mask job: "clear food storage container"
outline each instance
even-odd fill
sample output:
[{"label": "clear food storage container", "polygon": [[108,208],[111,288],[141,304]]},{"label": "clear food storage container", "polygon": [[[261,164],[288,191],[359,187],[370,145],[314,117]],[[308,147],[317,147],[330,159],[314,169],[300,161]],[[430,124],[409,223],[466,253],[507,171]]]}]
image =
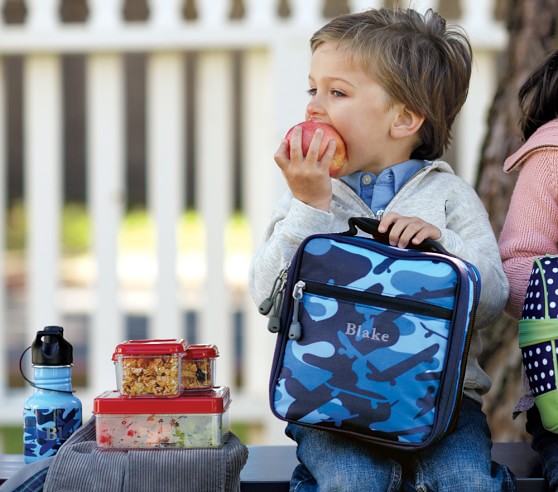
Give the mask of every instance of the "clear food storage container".
[{"label": "clear food storage container", "polygon": [[182,356],[186,352],[187,344],[183,339],[154,339],[150,340],[130,340],[118,345],[115,350],[112,359],[115,365],[116,372],[117,386],[120,393],[128,397],[179,397],[182,391],[181,384],[181,366]]},{"label": "clear food storage container", "polygon": [[230,391],[228,387],[218,387],[211,390],[191,392],[187,396],[168,399],[138,399],[134,400],[124,397],[115,391],[107,391],[94,399],[94,411],[96,422],[96,441],[98,446],[102,448],[146,449],[167,448],[215,448],[223,446],[225,436],[230,429],[229,424]]},{"label": "clear food storage container", "polygon": [[183,390],[190,390],[209,389],[216,386],[215,376],[216,364],[216,358],[219,356],[217,346],[209,344],[192,344],[187,347],[186,352],[182,358],[182,386]]}]

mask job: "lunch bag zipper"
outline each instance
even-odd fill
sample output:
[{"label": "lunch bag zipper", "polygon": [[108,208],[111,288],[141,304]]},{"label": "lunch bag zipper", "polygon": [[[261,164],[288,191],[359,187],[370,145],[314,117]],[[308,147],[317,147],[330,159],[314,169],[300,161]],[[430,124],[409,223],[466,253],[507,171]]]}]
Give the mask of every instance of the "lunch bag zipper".
[{"label": "lunch bag zipper", "polygon": [[298,340],[302,332],[299,321],[299,306],[304,293],[318,295],[324,297],[330,297],[342,301],[358,303],[366,305],[371,304],[381,309],[387,309],[451,321],[453,314],[453,310],[425,302],[399,297],[393,297],[371,292],[361,291],[333,285],[325,285],[319,282],[298,280],[294,285],[292,295],[294,299],[293,306],[293,311],[288,336],[292,340]]},{"label": "lunch bag zipper", "polygon": [[[425,302],[403,297],[393,297],[371,292],[354,290],[350,288],[324,284],[317,282],[309,281],[305,281],[305,290],[306,292],[327,297],[335,297],[341,300],[350,302],[357,301],[371,301],[381,308],[393,308],[396,310],[404,310],[415,314],[451,320],[453,310]],[[327,294],[334,294],[333,296]]]},{"label": "lunch bag zipper", "polygon": [[[458,394],[462,396],[457,398],[451,412],[451,417],[446,428],[444,435],[454,430],[457,426],[460,414],[461,405],[463,394],[464,381],[466,372],[466,367],[462,367],[458,382]],[[475,315],[478,303],[479,293],[476,282],[473,287],[473,297],[472,299],[473,305],[469,315],[469,324],[470,328],[467,333],[464,344],[464,349],[461,360],[462,366],[468,359],[468,355],[476,317]],[[477,279],[481,279],[477,269],[475,267],[468,270],[471,276]]]},{"label": "lunch bag zipper", "polygon": [[266,315],[273,311],[272,315],[268,318],[268,330],[272,333],[277,333],[280,329],[280,314],[283,297],[287,280],[287,275],[290,263],[287,263],[280,272],[274,282],[270,295],[262,301],[258,308],[261,314]]}]

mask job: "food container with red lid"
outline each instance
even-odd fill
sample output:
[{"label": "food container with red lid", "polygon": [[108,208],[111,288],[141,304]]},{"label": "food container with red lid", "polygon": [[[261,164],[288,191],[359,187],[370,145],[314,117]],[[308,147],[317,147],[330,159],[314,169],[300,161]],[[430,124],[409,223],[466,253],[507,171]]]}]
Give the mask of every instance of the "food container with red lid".
[{"label": "food container with red lid", "polygon": [[186,353],[187,343],[182,339],[148,339],[144,340],[129,340],[118,345],[113,354],[112,359],[115,365],[118,391],[127,397],[149,398],[156,397],[179,397],[182,391],[181,382],[182,356]]},{"label": "food container with red lid", "polygon": [[208,390],[187,393],[189,395],[170,399],[132,399],[124,397],[115,391],[107,391],[95,398],[93,410],[96,421],[96,437],[97,445],[102,448],[149,449],[164,448],[215,448],[223,446],[230,428],[229,410],[230,404],[230,389],[224,386]]},{"label": "food container with red lid", "polygon": [[193,390],[208,389],[216,386],[215,374],[216,366],[216,359],[219,355],[217,347],[212,344],[189,344],[182,358],[182,386],[183,390]]}]

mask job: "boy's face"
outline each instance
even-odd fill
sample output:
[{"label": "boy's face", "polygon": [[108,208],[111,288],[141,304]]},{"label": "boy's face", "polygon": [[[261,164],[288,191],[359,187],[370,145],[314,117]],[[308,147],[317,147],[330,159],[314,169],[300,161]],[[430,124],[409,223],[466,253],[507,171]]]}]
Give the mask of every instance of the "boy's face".
[{"label": "boy's face", "polygon": [[381,85],[362,69],[348,62],[346,49],[336,43],[330,42],[323,44],[316,49],[312,56],[309,78],[310,100],[306,109],[306,119],[314,119],[331,125],[341,134],[347,146],[348,162],[341,175],[347,175],[356,171],[364,171],[377,173],[390,166],[407,160],[411,154],[407,145],[392,136],[392,127],[402,107],[399,103],[390,104],[390,97]]}]

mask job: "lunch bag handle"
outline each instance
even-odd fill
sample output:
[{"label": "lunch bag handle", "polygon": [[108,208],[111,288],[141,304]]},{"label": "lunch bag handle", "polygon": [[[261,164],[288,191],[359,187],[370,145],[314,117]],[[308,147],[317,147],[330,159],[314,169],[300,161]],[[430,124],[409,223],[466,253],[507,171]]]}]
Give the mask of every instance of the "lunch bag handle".
[{"label": "lunch bag handle", "polygon": [[[380,222],[379,220],[367,217],[352,217],[348,219],[349,229],[341,235],[356,236],[359,229],[373,236],[374,239],[384,244],[389,245],[389,230],[384,233],[379,232],[378,227]],[[452,256],[447,250],[437,242],[431,239],[427,239],[418,245],[409,243],[408,248],[428,252],[434,252]]]}]

